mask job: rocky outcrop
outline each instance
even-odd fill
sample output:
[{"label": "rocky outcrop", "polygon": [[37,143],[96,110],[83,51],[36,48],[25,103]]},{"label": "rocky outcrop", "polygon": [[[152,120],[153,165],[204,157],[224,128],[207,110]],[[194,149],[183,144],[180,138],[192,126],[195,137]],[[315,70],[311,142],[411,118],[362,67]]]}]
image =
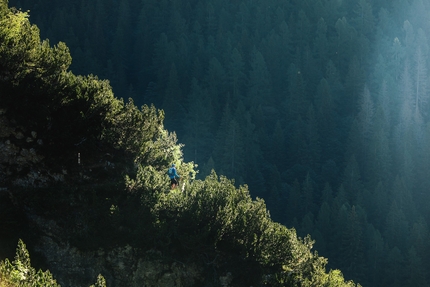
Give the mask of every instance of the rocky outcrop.
[{"label": "rocky outcrop", "polygon": [[[37,256],[43,258],[44,268],[49,269],[59,284],[64,287],[84,287],[93,285],[100,273],[105,279],[108,287],[179,287],[204,286],[204,268],[196,263],[184,263],[170,259],[156,249],[144,252],[129,245],[119,246],[109,249],[87,250],[83,251],[71,245],[66,238],[71,231],[66,232],[54,219],[48,219],[34,210],[34,206],[19,202],[17,197],[22,196],[16,188],[30,189],[47,186],[56,182],[65,182],[70,175],[65,169],[59,172],[54,172],[44,165],[45,157],[41,153],[44,143],[36,131],[20,126],[14,121],[6,118],[5,111],[0,109],[0,191],[10,198],[17,210],[23,211],[31,227],[34,238],[38,238],[36,242],[32,242],[33,252],[37,252]],[[232,275],[228,273],[216,278],[210,276],[211,286],[229,287],[232,280]],[[89,173],[96,166],[87,166]],[[85,175],[81,173],[77,176],[82,179]],[[104,161],[101,168],[106,168]],[[213,282],[217,280],[217,285]]]},{"label": "rocky outcrop", "polygon": [[89,286],[96,280],[98,273],[104,276],[109,287],[117,286],[132,287],[176,287],[199,286],[199,282],[203,281],[200,268],[194,264],[186,264],[178,262],[169,262],[163,259],[160,253],[154,251],[150,251],[142,254],[137,250],[128,245],[119,247],[109,250],[88,251],[84,252],[77,249],[64,242],[58,242],[48,236],[43,236],[35,249],[42,254],[45,258],[50,271],[62,286],[74,287]]},{"label": "rocky outcrop", "polygon": [[6,189],[8,186],[25,187],[45,186],[49,183],[64,180],[64,175],[60,173],[55,173],[41,168],[44,157],[37,151],[43,144],[42,139],[38,138],[37,132],[33,130],[28,131],[25,127],[19,126],[12,120],[6,118],[4,110],[0,110],[0,188]]}]

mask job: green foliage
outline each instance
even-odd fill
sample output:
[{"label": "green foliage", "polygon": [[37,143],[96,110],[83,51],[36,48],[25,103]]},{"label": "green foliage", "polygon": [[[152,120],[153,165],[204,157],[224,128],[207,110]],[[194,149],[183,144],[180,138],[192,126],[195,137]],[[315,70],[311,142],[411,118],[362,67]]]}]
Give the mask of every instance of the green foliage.
[{"label": "green foliage", "polygon": [[15,260],[11,262],[7,259],[0,263],[0,287],[30,287],[34,286],[45,287],[61,287],[52,276],[52,275],[49,271],[45,271],[45,272],[41,270],[37,271],[31,266],[30,261],[30,257],[25,245],[22,240],[19,240],[17,249],[16,250],[16,255]]},{"label": "green foliage", "polygon": [[181,145],[176,144],[176,134],[167,132],[163,127],[164,113],[153,106],[149,107],[145,105],[139,110],[131,100],[126,104],[121,100],[114,97],[109,82],[92,75],[86,76],[76,76],[67,70],[72,60],[64,42],[50,48],[49,41],[40,41],[38,28],[29,22],[27,13],[12,9],[0,19],[0,86],[2,90],[0,108],[6,108],[6,116],[24,126],[37,132],[44,145],[35,145],[34,148],[42,153],[51,166],[71,167],[69,163],[74,163],[78,151],[82,156],[82,164],[86,167],[90,168],[99,162],[106,153],[118,158],[117,162],[121,168],[125,168],[130,174],[134,164],[152,166],[160,170],[173,162],[180,162],[182,156]]},{"label": "green foliage", "polygon": [[[345,283],[340,273],[331,272],[327,275],[325,271],[327,260],[311,250],[314,242],[309,237],[299,238],[295,231],[273,221],[262,199],[252,199],[246,186],[235,187],[234,182],[213,172],[204,180],[195,180],[196,173],[194,163],[183,163],[181,145],[176,143],[176,134],[167,132],[163,127],[164,112],[152,106],[136,107],[131,99],[127,103],[114,97],[109,82],[92,75],[79,77],[67,70],[71,62],[68,48],[62,42],[51,48],[48,41],[40,41],[38,28],[29,24],[28,14],[14,10],[0,12],[0,86],[2,90],[0,106],[8,117],[19,125],[37,131],[44,143],[41,147],[28,143],[45,157],[43,168],[67,168],[71,170],[66,184],[59,184],[57,193],[53,195],[51,187],[26,193],[26,204],[35,206],[44,201],[43,216],[55,218],[60,214],[71,227],[75,222],[67,216],[70,210],[80,218],[81,230],[67,231],[67,240],[94,248],[101,242],[107,244],[123,244],[131,242],[145,250],[151,248],[160,249],[175,259],[200,260],[204,256],[208,272],[232,272],[234,285],[243,286],[262,284],[270,286],[352,286],[353,283]],[[0,270],[5,282],[21,286],[58,286],[49,272],[35,271],[30,265],[29,253],[20,240],[15,261],[1,263]],[[240,149],[242,143],[237,138],[242,132],[240,126],[242,112],[239,108],[236,118],[229,121],[225,158],[232,173],[239,176],[244,170],[244,158]],[[229,78],[233,99],[243,98],[246,76],[241,52],[234,47]],[[93,176],[102,155],[111,154],[117,167],[114,171],[104,171],[104,177]],[[181,189],[169,190],[166,169],[171,163],[175,163],[181,176]],[[292,89],[291,102],[301,101],[299,95],[305,94],[302,75],[294,70],[296,80]],[[72,164],[76,151],[84,155],[80,167]],[[104,278],[100,275],[94,287],[107,286]],[[21,148],[26,144],[9,136],[8,139]],[[258,52],[257,63],[264,66],[264,56]],[[297,115],[301,115],[305,107],[303,102]],[[260,90],[266,90],[266,82]]]},{"label": "green foliage", "polygon": [[106,281],[103,276],[99,274],[97,278],[97,282],[93,285],[89,286],[92,287],[106,287]]},{"label": "green foliage", "polygon": [[[294,230],[272,221],[267,211],[264,201],[260,199],[252,200],[246,186],[235,188],[233,182],[212,172],[204,181],[194,181],[184,193],[177,190],[166,194],[162,193],[154,209],[160,240],[172,247],[176,253],[181,255],[188,254],[210,254],[215,258],[211,263],[213,267],[226,271],[234,271],[237,284],[254,284],[258,282],[272,286],[334,286],[325,272],[326,259],[310,251],[314,242],[308,237],[302,240],[298,238]],[[341,275],[333,277],[343,280]]]},{"label": "green foliage", "polygon": [[30,72],[30,66],[34,63],[37,56],[36,52],[39,39],[39,30],[35,25],[31,25],[28,20],[28,14],[23,12],[13,11],[9,11],[0,20],[0,42],[0,51],[1,55],[0,62],[3,69],[1,70],[2,76],[6,76],[13,77],[16,84],[24,75]]},{"label": "green foliage", "polygon": [[[24,242],[20,239],[18,242],[15,259],[11,262],[7,259],[1,262],[0,263],[0,287],[60,287],[60,286],[49,271],[36,270],[31,266],[29,253]],[[89,287],[106,287],[106,282],[103,276],[99,274],[96,284]]]}]

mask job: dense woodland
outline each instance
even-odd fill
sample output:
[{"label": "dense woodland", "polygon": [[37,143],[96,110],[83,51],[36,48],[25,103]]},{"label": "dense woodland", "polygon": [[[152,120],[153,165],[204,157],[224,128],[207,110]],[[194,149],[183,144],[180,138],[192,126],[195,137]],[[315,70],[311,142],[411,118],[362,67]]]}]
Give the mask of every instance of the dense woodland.
[{"label": "dense woodland", "polygon": [[184,147],[185,160],[198,164],[199,178],[204,178],[212,169],[235,180],[235,184],[247,184],[253,198],[264,198],[272,218],[288,227],[295,227],[302,237],[309,233],[316,241],[315,247],[322,256],[329,258],[329,267],[341,269],[346,277],[368,286],[426,286],[430,284],[430,234],[429,230],[430,214],[430,167],[429,60],[430,2],[423,0],[359,0],[353,1],[331,0],[251,0],[233,1],[187,0],[111,0],[83,1],[11,0],[10,5],[31,11],[31,21],[40,28],[42,39],[48,38],[51,43],[66,42],[73,59],[70,69],[77,74],[95,74],[110,81],[115,95],[133,98],[136,105],[152,104],[165,111],[165,128],[176,133]]},{"label": "dense woodland", "polygon": [[[51,46],[49,40],[40,40],[40,29],[30,22],[28,13],[9,7],[6,0],[0,3],[0,287],[28,287],[88,286],[96,281],[91,287],[122,286],[157,286],[208,287],[221,286],[360,287],[352,281],[345,281],[340,270],[327,269],[327,260],[312,249],[314,242],[309,236],[298,237],[295,229],[290,229],[272,219],[263,200],[252,198],[246,185],[236,186],[232,180],[213,171],[203,180],[195,179],[196,172],[194,163],[183,160],[182,145],[177,143],[176,134],[164,129],[164,111],[145,105],[138,108],[130,98],[127,102],[114,95],[108,81],[92,75],[77,75],[69,70],[72,58],[64,41]],[[167,168],[175,162],[181,175],[181,188],[170,190]],[[24,241],[28,242],[36,260],[35,269]],[[18,245],[13,259],[11,244]]]}]

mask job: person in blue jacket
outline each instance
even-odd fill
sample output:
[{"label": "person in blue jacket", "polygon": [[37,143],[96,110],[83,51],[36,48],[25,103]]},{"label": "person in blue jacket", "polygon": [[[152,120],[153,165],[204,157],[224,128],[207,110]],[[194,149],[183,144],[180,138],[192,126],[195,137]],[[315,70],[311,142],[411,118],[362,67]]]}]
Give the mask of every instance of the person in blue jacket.
[{"label": "person in blue jacket", "polygon": [[171,164],[173,165],[169,168],[168,173],[170,179],[171,185],[171,189],[175,189],[178,184],[178,180],[177,179],[181,178],[180,177],[177,173],[177,171],[175,165],[176,164]]}]

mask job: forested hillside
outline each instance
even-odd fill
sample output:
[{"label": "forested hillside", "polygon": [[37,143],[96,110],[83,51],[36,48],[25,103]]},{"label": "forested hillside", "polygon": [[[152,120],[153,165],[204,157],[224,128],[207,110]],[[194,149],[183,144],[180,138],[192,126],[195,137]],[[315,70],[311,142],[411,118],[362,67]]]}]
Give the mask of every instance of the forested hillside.
[{"label": "forested hillside", "polygon": [[[69,68],[72,58],[66,43],[60,42],[52,46],[48,40],[41,41],[38,27],[29,21],[29,14],[8,6],[7,0],[0,2],[0,287],[37,286],[43,287],[78,286],[104,287],[108,286],[149,287],[235,286],[348,287],[361,286],[345,280],[340,270],[326,269],[327,259],[318,255],[309,236],[298,237],[295,230],[273,221],[263,199],[253,200],[246,185],[236,187],[233,181],[224,176],[218,176],[214,170],[203,180],[195,180],[196,171],[193,162],[184,162],[182,155],[182,145],[176,142],[176,135],[167,131],[163,126],[164,112],[148,105],[136,106],[131,98],[128,102],[114,95],[108,81],[93,75],[82,76],[74,74]],[[172,163],[176,164],[181,177],[181,188],[171,189],[166,171]],[[33,267],[25,242],[30,246],[37,268]],[[14,260],[10,245],[18,243]]]},{"label": "forested hillside", "polygon": [[329,258],[329,267],[342,269],[346,278],[356,280],[366,286],[426,286],[430,284],[430,255],[429,210],[430,190],[429,60],[430,2],[423,0],[361,0],[353,1],[331,0],[216,0],[121,0],[75,1],[11,0],[10,5],[31,11],[31,19],[41,30],[42,38],[49,38],[53,44],[63,40],[69,48],[73,59],[71,71],[84,75],[92,73],[109,80],[115,94],[133,98],[136,105],[153,104],[165,111],[165,128],[175,132],[184,144],[184,159],[198,164],[199,178],[204,178],[214,168],[219,173],[235,179],[236,184],[248,184],[251,196],[264,198],[274,220],[290,227],[295,227],[301,236],[311,235],[320,254]]}]

